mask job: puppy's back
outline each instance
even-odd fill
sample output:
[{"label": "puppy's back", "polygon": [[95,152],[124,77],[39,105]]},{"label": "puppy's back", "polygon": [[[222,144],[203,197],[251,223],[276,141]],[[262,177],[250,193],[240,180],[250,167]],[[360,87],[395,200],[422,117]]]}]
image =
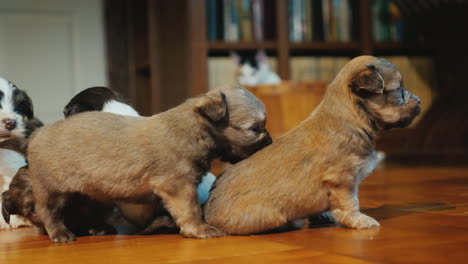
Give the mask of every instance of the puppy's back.
[{"label": "puppy's back", "polygon": [[[295,211],[301,211],[296,207],[317,208],[326,209],[326,193],[318,190],[315,186],[320,186],[320,177],[310,177],[318,173],[314,164],[315,157],[304,157],[303,148],[308,146],[308,142],[300,142],[292,140],[304,132],[302,129],[298,128],[283,136],[273,144],[259,151],[249,158],[238,163],[226,171],[215,183],[208,201],[204,208],[206,222],[220,228],[228,234],[250,234],[277,227],[291,220],[302,216],[294,215]],[[303,199],[293,194],[300,193],[306,196],[314,192],[314,198],[307,203],[299,204],[294,201]],[[292,219],[285,219],[284,212],[291,215]],[[288,155],[283,154],[287,151]]]},{"label": "puppy's back", "polygon": [[43,180],[50,180],[50,184],[55,184],[80,185],[80,180],[104,181],[115,180],[114,175],[125,173],[135,164],[141,162],[143,146],[147,144],[144,137],[139,131],[144,117],[129,117],[100,112],[89,112],[80,114],[41,128],[34,133],[30,141],[28,149],[28,158],[30,162],[31,178],[39,177]]}]

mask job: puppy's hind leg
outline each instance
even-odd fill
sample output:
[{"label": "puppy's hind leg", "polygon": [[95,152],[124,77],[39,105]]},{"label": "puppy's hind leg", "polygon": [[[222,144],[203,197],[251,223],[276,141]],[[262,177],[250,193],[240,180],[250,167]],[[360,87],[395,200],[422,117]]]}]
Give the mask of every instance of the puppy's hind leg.
[{"label": "puppy's hind leg", "polygon": [[221,231],[214,227],[203,222],[202,217],[202,212],[200,206],[197,201],[197,191],[195,182],[186,178],[179,179],[176,181],[165,181],[155,186],[155,194],[161,198],[166,208],[174,219],[177,225],[180,229],[180,234],[185,237],[196,238],[208,238],[219,237],[224,235]]},{"label": "puppy's hind leg", "polygon": [[50,193],[43,188],[41,184],[37,184],[35,192],[36,202],[35,208],[37,213],[42,221],[47,232],[51,240],[56,243],[60,243],[71,242],[77,239],[74,234],[68,230],[64,223],[64,218],[63,211],[69,196],[68,194]]},{"label": "puppy's hind leg", "polygon": [[364,214],[359,211],[359,202],[357,196],[357,186],[350,188],[349,186],[333,185],[335,184],[328,184],[330,195],[329,197],[330,201],[330,211],[333,215],[338,223],[343,226],[350,228],[355,228],[359,229],[366,228],[378,227],[381,225],[374,219]]}]

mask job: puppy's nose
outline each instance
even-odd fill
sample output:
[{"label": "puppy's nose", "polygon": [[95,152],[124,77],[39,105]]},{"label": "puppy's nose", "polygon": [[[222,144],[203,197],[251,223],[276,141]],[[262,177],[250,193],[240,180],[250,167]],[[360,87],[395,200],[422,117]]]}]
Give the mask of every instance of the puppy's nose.
[{"label": "puppy's nose", "polygon": [[16,128],[16,121],[12,119],[5,119],[1,121],[3,122],[6,129],[11,131],[12,130]]},{"label": "puppy's nose", "polygon": [[418,97],[414,95],[413,94],[414,100],[418,103],[416,104],[420,104],[420,101],[419,97]]}]

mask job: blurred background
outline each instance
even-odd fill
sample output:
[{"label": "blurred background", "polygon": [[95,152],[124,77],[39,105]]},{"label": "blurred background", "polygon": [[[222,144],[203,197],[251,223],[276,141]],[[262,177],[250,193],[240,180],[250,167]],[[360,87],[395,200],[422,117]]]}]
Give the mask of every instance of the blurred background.
[{"label": "blurred background", "polygon": [[118,91],[143,115],[151,115],[175,106],[187,98],[238,80],[265,102],[268,110],[268,128],[276,138],[303,120],[320,101],[327,84],[350,58],[364,54],[369,54],[386,58],[398,66],[403,74],[406,88],[421,98],[423,112],[409,128],[385,132],[377,143],[377,148],[385,152],[389,161],[430,165],[443,164],[468,165],[468,86],[466,82],[468,55],[468,32],[466,28],[467,0],[434,0],[428,1],[392,0],[79,0],[0,0],[0,76],[10,80],[32,97],[37,116],[46,123],[61,119],[63,106],[79,91],[92,86],[108,86]]}]

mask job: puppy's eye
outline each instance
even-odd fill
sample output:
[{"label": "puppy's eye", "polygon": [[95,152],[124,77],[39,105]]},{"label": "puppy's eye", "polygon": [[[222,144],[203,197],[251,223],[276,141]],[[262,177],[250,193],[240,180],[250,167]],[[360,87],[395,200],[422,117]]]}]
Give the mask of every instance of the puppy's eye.
[{"label": "puppy's eye", "polygon": [[401,92],[401,96],[403,103],[405,100],[405,92],[402,88]]},{"label": "puppy's eye", "polygon": [[257,133],[261,132],[262,129],[260,128],[261,127],[256,125],[251,127],[248,129],[255,133]]}]

